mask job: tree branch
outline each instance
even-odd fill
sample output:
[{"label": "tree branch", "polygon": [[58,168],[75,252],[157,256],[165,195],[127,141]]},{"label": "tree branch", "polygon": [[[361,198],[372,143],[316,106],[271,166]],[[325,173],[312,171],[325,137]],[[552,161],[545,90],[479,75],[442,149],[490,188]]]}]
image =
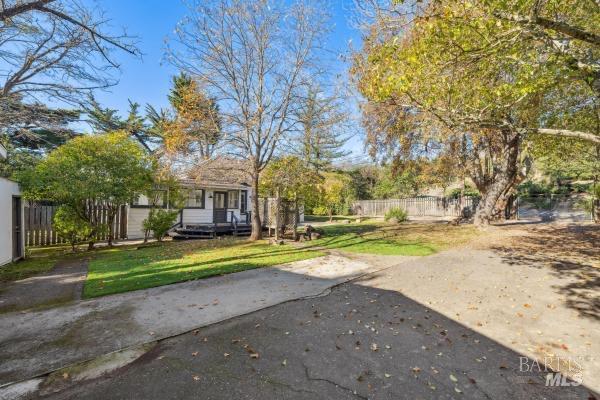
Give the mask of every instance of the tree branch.
[{"label": "tree branch", "polygon": [[499,12],[495,12],[494,15],[497,18],[514,22],[523,25],[535,25],[561,33],[575,39],[583,41],[597,46],[600,45],[600,36],[592,32],[587,31],[578,27],[573,26],[563,22],[556,21],[543,17],[537,16],[531,17],[527,17],[516,14],[508,14]]},{"label": "tree branch", "polygon": [[600,144],[600,136],[592,133],[563,129],[532,128],[520,128],[516,129],[522,133],[532,133],[553,136],[558,137],[562,137],[578,139],[597,144]]},{"label": "tree branch", "polygon": [[[0,12],[0,20],[4,21],[15,16],[25,13],[30,11],[37,10],[41,7],[45,6],[45,5],[55,1],[56,0],[39,0],[31,2],[20,4],[5,9],[4,6]],[[2,4],[4,5],[4,1]]]}]

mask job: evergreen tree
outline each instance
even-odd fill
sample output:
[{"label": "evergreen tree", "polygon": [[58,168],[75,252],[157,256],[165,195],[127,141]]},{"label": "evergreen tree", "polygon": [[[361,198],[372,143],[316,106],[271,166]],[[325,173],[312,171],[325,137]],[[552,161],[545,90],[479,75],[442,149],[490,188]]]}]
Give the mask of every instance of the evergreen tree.
[{"label": "evergreen tree", "polygon": [[129,110],[127,118],[120,117],[117,110],[108,108],[102,108],[98,102],[91,98],[91,105],[86,111],[89,117],[88,121],[96,133],[107,133],[117,131],[127,132],[127,134],[141,144],[148,152],[152,152],[161,141],[161,135],[150,125],[146,122],[146,118],[139,113],[139,104],[129,100]]},{"label": "evergreen tree", "polygon": [[296,114],[296,117],[300,127],[300,133],[297,140],[298,144],[296,152],[304,159],[307,164],[319,172],[330,168],[334,161],[351,154],[342,148],[349,139],[344,133],[349,116],[343,106],[341,97],[336,94],[327,97],[319,88],[310,87]]},{"label": "evergreen tree", "polygon": [[20,96],[12,95],[0,98],[0,140],[10,153],[8,159],[0,161],[0,176],[11,177],[16,173],[34,164],[48,152],[77,135],[69,125],[79,119],[79,111],[67,109],[51,109],[41,103],[24,103]]}]

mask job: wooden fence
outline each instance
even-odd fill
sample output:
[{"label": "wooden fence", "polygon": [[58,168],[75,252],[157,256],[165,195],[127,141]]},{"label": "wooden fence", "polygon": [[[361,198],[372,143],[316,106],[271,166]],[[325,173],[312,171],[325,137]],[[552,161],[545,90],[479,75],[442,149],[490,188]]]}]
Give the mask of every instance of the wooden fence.
[{"label": "wooden fence", "polygon": [[[25,246],[45,246],[66,243],[66,240],[59,235],[54,231],[52,226],[53,218],[58,208],[56,205],[46,205],[35,203],[26,203],[24,209],[24,224]],[[114,222],[114,239],[122,239],[126,238],[127,228],[127,211],[126,206],[122,206],[117,213]],[[98,204],[93,210],[97,215],[102,224],[108,224],[108,217],[107,208]],[[108,240],[108,232],[104,232],[97,236],[96,240]]]},{"label": "wooden fence", "polygon": [[429,196],[418,197],[380,200],[363,200],[355,201],[352,206],[352,211],[354,215],[361,215],[373,217],[383,217],[390,209],[397,208],[401,208],[407,211],[409,217],[459,217],[465,208],[473,212],[476,203],[472,197],[453,198],[449,198]]}]

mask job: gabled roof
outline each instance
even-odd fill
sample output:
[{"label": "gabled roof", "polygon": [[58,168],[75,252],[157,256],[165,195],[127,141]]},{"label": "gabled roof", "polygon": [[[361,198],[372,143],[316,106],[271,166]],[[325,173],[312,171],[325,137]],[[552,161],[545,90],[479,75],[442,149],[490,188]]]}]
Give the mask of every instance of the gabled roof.
[{"label": "gabled roof", "polygon": [[197,166],[190,169],[186,178],[181,181],[184,184],[219,187],[225,187],[230,186],[234,187],[241,186],[250,186],[251,181],[249,172],[250,170],[248,161],[224,157],[217,158],[204,161]]}]

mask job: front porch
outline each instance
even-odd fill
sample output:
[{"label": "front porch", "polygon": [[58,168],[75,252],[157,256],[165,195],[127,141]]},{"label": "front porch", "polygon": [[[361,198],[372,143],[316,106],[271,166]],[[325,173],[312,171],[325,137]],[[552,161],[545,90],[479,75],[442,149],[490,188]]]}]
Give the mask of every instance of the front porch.
[{"label": "front porch", "polygon": [[185,223],[182,217],[179,222],[175,225],[169,234],[175,240],[185,239],[214,238],[218,236],[228,235],[239,236],[247,236],[251,234],[252,227],[250,213],[241,214],[242,219],[238,218],[233,211],[229,211],[229,217],[225,220],[229,222],[195,223],[191,222]]}]

